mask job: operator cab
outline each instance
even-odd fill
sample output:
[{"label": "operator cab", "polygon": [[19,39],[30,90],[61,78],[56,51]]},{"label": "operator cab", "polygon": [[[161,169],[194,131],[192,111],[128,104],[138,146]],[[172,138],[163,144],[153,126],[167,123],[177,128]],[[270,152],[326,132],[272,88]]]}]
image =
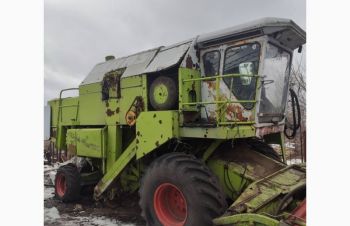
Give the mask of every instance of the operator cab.
[{"label": "operator cab", "polygon": [[256,125],[270,123],[276,124],[283,123],[288,93],[288,85],[293,51],[305,43],[305,32],[291,20],[272,18],[266,18],[231,28],[197,37],[196,49],[199,53],[199,58],[201,73],[201,95],[203,106],[201,110],[201,118],[210,122],[215,122],[219,124],[251,123]]}]

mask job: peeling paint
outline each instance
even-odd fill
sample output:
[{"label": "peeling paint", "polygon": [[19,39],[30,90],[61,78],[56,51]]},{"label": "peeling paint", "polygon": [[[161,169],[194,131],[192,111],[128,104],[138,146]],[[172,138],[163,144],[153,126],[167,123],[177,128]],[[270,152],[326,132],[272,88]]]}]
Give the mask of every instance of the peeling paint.
[{"label": "peeling paint", "polygon": [[112,117],[110,116],[114,115],[115,112],[110,109],[106,109],[108,110],[106,112],[107,116]]},{"label": "peeling paint", "polygon": [[186,60],[186,68],[191,68],[192,70],[194,63],[193,65],[192,57],[189,55],[187,55]]}]

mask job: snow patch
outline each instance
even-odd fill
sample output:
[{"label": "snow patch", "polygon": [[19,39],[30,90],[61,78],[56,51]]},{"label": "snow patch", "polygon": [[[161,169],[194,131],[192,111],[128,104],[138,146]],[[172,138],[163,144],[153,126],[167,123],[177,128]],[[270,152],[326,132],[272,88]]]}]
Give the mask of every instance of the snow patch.
[{"label": "snow patch", "polygon": [[44,200],[50,199],[50,198],[54,197],[54,195],[55,189],[52,187],[45,187],[44,192]]},{"label": "snow patch", "polygon": [[60,218],[59,212],[58,212],[57,208],[53,207],[51,208],[45,208],[44,211],[44,218],[45,222],[56,222],[56,220]]},{"label": "snow patch", "polygon": [[[83,225],[86,226],[136,226],[133,224],[129,224],[123,223],[114,219],[107,218],[102,216],[98,217],[97,216],[85,217],[79,216],[75,217],[70,215],[64,214],[62,214],[58,220],[57,219],[56,223],[62,223],[62,225],[69,226]],[[46,222],[46,217],[45,220]]]},{"label": "snow patch", "polygon": [[295,164],[299,164],[303,162],[302,161],[301,159],[291,159],[286,161],[287,165]]},{"label": "snow patch", "polygon": [[285,146],[286,148],[295,149],[295,143],[287,142],[286,141]]}]

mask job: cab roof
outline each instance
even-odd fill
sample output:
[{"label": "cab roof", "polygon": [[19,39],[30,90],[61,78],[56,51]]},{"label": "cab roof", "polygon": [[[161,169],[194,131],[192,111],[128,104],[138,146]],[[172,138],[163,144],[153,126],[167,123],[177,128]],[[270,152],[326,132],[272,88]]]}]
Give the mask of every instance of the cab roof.
[{"label": "cab roof", "polygon": [[214,32],[213,32],[198,36],[197,43],[200,48],[222,42],[234,40],[239,40],[266,35],[271,36],[284,45],[293,50],[299,46],[305,44],[306,40],[306,32],[290,19],[276,18],[263,18],[235,26]]}]

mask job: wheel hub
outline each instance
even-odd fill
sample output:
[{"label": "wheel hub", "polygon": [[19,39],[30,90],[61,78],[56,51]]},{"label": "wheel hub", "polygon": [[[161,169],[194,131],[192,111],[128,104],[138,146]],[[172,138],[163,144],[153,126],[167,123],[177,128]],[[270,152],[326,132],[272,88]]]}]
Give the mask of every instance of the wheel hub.
[{"label": "wheel hub", "polygon": [[154,90],[154,97],[155,101],[159,104],[161,104],[165,103],[168,97],[168,90],[166,86],[162,84],[160,84],[156,86]]},{"label": "wheel hub", "polygon": [[187,205],[186,200],[184,196],[180,190],[174,185],[170,183],[164,183],[159,185],[155,192],[154,199],[154,208],[157,216],[159,220],[163,225],[170,226],[182,226],[185,224],[187,217]]},{"label": "wheel hub", "polygon": [[65,176],[61,174],[61,175],[58,176],[56,182],[56,187],[57,193],[60,197],[64,196],[64,195],[66,191],[66,183]]}]

